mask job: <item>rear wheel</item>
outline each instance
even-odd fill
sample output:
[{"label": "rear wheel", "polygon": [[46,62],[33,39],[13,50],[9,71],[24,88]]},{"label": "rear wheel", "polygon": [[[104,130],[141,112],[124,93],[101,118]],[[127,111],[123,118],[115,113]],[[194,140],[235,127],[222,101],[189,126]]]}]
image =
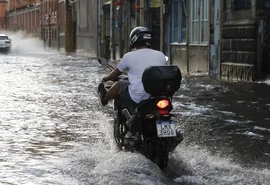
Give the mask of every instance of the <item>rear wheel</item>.
[{"label": "rear wheel", "polygon": [[125,125],[123,121],[119,120],[118,116],[117,118],[114,119],[114,123],[113,127],[114,131],[114,138],[116,142],[117,146],[119,150],[122,150],[122,148],[124,145],[124,137],[127,132],[126,126]]},{"label": "rear wheel", "polygon": [[167,168],[168,162],[168,153],[165,147],[164,148],[164,144],[160,142],[155,142],[151,141],[146,143],[146,149],[145,154],[147,158],[148,158],[156,164],[161,170],[165,170]]},{"label": "rear wheel", "polygon": [[157,154],[154,160],[154,163],[158,165],[159,166],[161,170],[166,170],[168,163],[168,153],[164,151],[159,151],[158,156]]}]

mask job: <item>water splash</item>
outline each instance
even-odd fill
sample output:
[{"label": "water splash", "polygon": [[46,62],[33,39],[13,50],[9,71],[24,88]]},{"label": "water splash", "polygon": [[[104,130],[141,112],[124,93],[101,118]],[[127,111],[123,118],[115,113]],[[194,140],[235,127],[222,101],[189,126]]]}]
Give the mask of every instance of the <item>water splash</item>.
[{"label": "water splash", "polygon": [[270,85],[270,75],[269,75],[264,82],[265,83],[269,85]]},{"label": "water splash", "polygon": [[23,31],[13,32],[8,31],[4,33],[9,36],[10,39],[12,39],[12,45],[11,52],[13,55],[16,54],[35,54],[44,52],[44,46],[42,42],[39,37],[26,33],[28,32]]},{"label": "water splash", "polygon": [[[218,184],[223,185],[232,184],[236,185],[253,184],[268,184],[269,180],[269,169],[244,168],[239,165],[234,163],[229,157],[223,158],[218,155],[218,151],[214,156],[210,152],[203,148],[195,145],[190,145],[186,146],[183,144],[178,147],[177,152],[179,152],[179,156],[172,161],[171,160],[171,164],[179,164],[179,160],[182,163],[181,168],[174,167],[173,169],[175,178],[174,179],[175,182],[186,184],[204,184],[211,185]],[[187,173],[182,173],[180,172],[186,169]]]}]

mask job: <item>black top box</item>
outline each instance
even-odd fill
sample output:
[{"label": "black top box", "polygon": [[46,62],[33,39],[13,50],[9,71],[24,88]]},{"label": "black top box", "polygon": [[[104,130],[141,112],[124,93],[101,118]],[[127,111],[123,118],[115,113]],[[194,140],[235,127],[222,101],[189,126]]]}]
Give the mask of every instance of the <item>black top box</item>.
[{"label": "black top box", "polygon": [[142,81],[145,91],[151,95],[152,96],[159,96],[164,95],[171,96],[180,88],[182,77],[180,70],[176,65],[171,65],[167,66],[153,66],[146,68],[144,72],[142,77]]}]

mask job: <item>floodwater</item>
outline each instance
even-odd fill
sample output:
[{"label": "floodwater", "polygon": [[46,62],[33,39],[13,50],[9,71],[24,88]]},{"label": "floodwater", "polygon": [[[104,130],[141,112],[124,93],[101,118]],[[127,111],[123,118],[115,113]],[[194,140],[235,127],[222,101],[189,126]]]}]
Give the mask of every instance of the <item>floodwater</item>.
[{"label": "floodwater", "polygon": [[86,185],[90,184],[157,185],[202,185],[270,185],[270,86],[265,84],[245,83],[230,83],[206,77],[183,77],[181,89],[174,97],[174,112],[178,115],[176,119],[177,125],[183,132],[184,140],[170,157],[169,166],[166,172],[162,172],[157,166],[140,154],[117,151],[112,135],[112,104],[103,109],[98,103],[96,88],[102,76],[106,74],[108,70],[96,62],[85,57],[59,54],[55,51],[44,50],[42,43],[35,39],[25,37],[22,32],[11,36],[13,44],[13,51],[8,55],[0,54],[0,175],[0,184],[15,185]]}]

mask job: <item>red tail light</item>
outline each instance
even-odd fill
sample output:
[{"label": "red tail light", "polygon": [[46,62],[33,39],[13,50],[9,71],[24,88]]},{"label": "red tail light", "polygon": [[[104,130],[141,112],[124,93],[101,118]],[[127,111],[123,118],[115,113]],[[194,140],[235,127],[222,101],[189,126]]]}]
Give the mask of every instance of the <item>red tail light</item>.
[{"label": "red tail light", "polygon": [[165,109],[166,110],[159,110],[159,113],[162,115],[168,115],[169,113],[169,111]]},{"label": "red tail light", "polygon": [[170,103],[169,100],[161,100],[157,103],[157,107],[162,109],[167,107],[169,104]]}]

